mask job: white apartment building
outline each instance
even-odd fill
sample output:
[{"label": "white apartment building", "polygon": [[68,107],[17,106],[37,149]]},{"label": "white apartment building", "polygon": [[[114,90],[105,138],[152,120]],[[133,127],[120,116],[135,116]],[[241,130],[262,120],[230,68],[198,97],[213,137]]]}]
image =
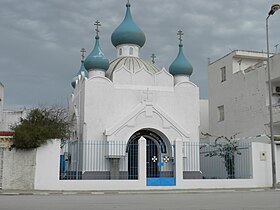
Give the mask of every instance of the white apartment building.
[{"label": "white apartment building", "polygon": [[3,131],[11,131],[11,126],[18,122],[21,117],[25,117],[26,115],[26,110],[25,108],[21,109],[13,110],[15,109],[5,109],[3,108],[4,104],[4,86],[0,81],[0,132]]},{"label": "white apartment building", "polygon": [[[266,53],[249,51],[235,50],[225,56],[210,64],[208,68],[209,78],[209,131],[212,135],[219,136],[223,135],[229,137],[237,134],[237,137],[245,137],[254,136],[262,134],[269,134],[269,111],[268,107],[269,103],[268,97],[267,57]],[[273,91],[272,99],[273,107],[273,123],[275,135],[280,135],[280,54],[271,55],[271,76]]]}]

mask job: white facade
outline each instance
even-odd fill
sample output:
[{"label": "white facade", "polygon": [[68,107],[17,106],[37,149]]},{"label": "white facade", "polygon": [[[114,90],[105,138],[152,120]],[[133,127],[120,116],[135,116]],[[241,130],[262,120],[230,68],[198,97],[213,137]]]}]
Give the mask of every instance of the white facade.
[{"label": "white facade", "polygon": [[[225,136],[229,137],[238,134],[237,137],[246,137],[264,134],[269,134],[268,125],[269,121],[268,102],[268,89],[266,63],[266,53],[243,51],[237,50],[216,61],[209,65],[209,121],[209,129],[210,133],[216,136]],[[280,134],[280,111],[279,106],[280,100],[280,89],[277,93],[276,87],[280,86],[280,74],[279,70],[280,64],[280,55],[278,54],[271,57],[271,74],[273,90],[273,105],[274,131],[276,135]],[[222,69],[225,69],[226,74],[224,77],[224,81],[222,81]]]},{"label": "white facade", "polygon": [[[128,143],[131,138],[136,132],[149,131],[154,133],[159,136],[167,147],[167,155],[174,158],[174,153],[172,146],[177,138],[185,142],[199,142],[199,123],[200,119],[199,112],[199,90],[197,86],[187,79],[174,85],[174,77],[164,69],[158,73],[152,74],[144,67],[140,70],[134,73],[129,72],[124,66],[114,72],[111,80],[104,76],[93,76],[88,79],[81,77],[77,83],[72,98],[71,106],[73,119],[76,121],[76,131],[73,131],[77,138],[85,142],[100,141],[111,143],[116,141]],[[125,150],[116,154],[112,151],[108,151],[107,156],[125,156]],[[199,173],[199,157],[194,157],[196,168],[192,170]],[[85,166],[82,170],[85,172],[89,169]],[[83,158],[89,158],[85,154]]]},{"label": "white facade", "polygon": [[[78,110],[80,118],[80,122],[82,138],[92,141],[96,140],[119,141],[127,140],[137,131],[145,128],[158,130],[163,134],[172,142],[177,138],[187,141],[198,141],[199,137],[199,104],[198,87],[188,80],[175,85],[173,76],[164,70],[154,75],[150,73],[144,68],[135,74],[131,74],[124,68],[114,72],[113,82],[105,77],[93,77],[84,80],[80,80],[78,85],[73,96],[74,107],[80,104],[84,109]],[[132,78],[130,83],[124,84],[126,78]],[[123,77],[126,73],[128,77]]]},{"label": "white facade", "polygon": [[[116,163],[115,167],[125,173],[129,170],[127,165],[120,169],[118,164],[123,162],[125,157],[131,154],[127,148],[133,144],[137,144],[141,136],[144,136],[147,141],[158,146],[156,149],[147,153],[152,152],[154,157],[158,159],[159,163],[163,163],[163,155],[173,160],[175,157],[174,140],[180,140],[184,142],[199,142],[199,134],[200,118],[199,111],[200,107],[199,96],[199,88],[189,79],[192,72],[192,66],[188,63],[182,67],[173,62],[175,74],[171,75],[165,68],[161,70],[153,64],[144,60],[139,57],[140,50],[145,41],[145,35],[136,26],[131,28],[137,32],[125,31],[132,24],[126,25],[128,20],[131,24],[130,8],[130,3],[128,3],[126,16],[124,20],[121,24],[123,29],[118,32],[118,27],[113,34],[111,39],[116,48],[117,58],[111,61],[108,68],[104,69],[106,65],[106,58],[100,48],[99,43],[99,35],[96,36],[96,44],[93,51],[89,54],[84,64],[88,71],[88,78],[81,74],[76,78],[73,93],[70,100],[70,112],[75,125],[73,132],[73,138],[85,143],[94,142],[102,142],[110,145],[117,141],[127,145],[127,147],[117,148],[118,152],[109,149],[104,156],[100,154],[100,159],[104,162]],[[194,161],[196,166],[192,171],[200,174],[199,167],[199,153],[195,155],[189,153],[190,157],[185,157],[190,161]],[[87,151],[88,147],[84,146],[80,151],[80,160],[91,158]],[[83,174],[95,170],[86,165],[81,162],[80,169]],[[187,62],[182,52],[183,45],[180,40],[180,58],[183,62]],[[164,170],[174,172],[171,161]],[[157,165],[153,163],[155,171],[159,170]],[[105,170],[112,170],[109,167]],[[177,55],[169,55],[174,57]]]},{"label": "white facade", "polygon": [[205,133],[204,134],[209,132],[209,103],[208,99],[201,99],[200,102],[200,129],[199,129],[200,131],[200,139],[204,138],[204,137],[201,133]]},{"label": "white facade", "polygon": [[[269,98],[267,68],[266,53],[242,51],[235,51],[209,65],[209,131],[212,135],[219,136],[225,136],[229,137],[237,134],[237,137],[248,139],[255,136],[262,135],[270,135],[269,126]],[[280,54],[275,54],[270,57],[272,89],[273,128],[275,136],[280,135]],[[276,151],[277,169],[277,181],[280,182],[280,161],[279,142],[276,141],[277,147]],[[226,72],[225,81],[222,81],[222,70],[225,66]],[[223,106],[224,110],[223,120],[220,119],[222,114],[219,108]]]},{"label": "white facade", "polygon": [[18,122],[19,121],[21,117],[25,117],[26,115],[26,111],[25,109],[17,110],[13,110],[5,109],[3,108],[4,102],[4,86],[0,81],[0,131],[11,131],[11,126]]}]

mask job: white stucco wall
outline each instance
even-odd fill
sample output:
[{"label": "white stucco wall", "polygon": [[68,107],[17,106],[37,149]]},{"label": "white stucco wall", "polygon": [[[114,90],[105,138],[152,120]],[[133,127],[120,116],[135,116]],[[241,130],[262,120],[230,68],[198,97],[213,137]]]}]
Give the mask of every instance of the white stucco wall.
[{"label": "white stucco wall", "polygon": [[26,115],[26,110],[6,110],[4,109],[2,113],[2,123],[0,125],[0,130],[3,131],[9,131],[11,130],[11,126],[19,122],[20,118],[23,117],[23,119]]},{"label": "white stucco wall", "polygon": [[[269,122],[268,108],[268,100],[267,96],[268,92],[267,85],[266,62],[262,62],[266,57],[259,52],[260,56],[243,53],[242,55],[237,56],[233,53],[215,62],[209,66],[209,129],[211,133],[217,136],[225,135],[229,137],[238,133],[238,136],[255,136],[261,134],[267,134],[268,132],[266,124]],[[280,56],[278,55],[273,58],[273,61],[271,67],[274,83],[278,81],[280,74],[278,70],[280,65],[279,60]],[[217,106],[224,105],[224,109],[225,117],[224,121],[219,121],[219,115]],[[219,69],[226,65],[226,81],[221,82],[221,71]],[[242,71],[235,71],[234,69],[239,68],[237,60],[242,60],[244,66],[240,67]],[[274,122],[278,122],[280,119],[275,112]],[[276,134],[280,133],[280,130],[275,127]],[[276,96],[273,96],[273,102],[277,101]]]},{"label": "white stucco wall", "polygon": [[[209,180],[205,179],[183,179],[182,172],[183,162],[182,153],[176,153],[176,178],[176,186],[146,186],[146,163],[145,156],[146,158],[145,149],[146,149],[145,140],[139,142],[139,169],[139,180],[58,180],[59,172],[59,156],[60,154],[59,141],[55,141],[38,149],[37,151],[36,160],[37,167],[36,168],[34,188],[37,190],[113,190],[144,190],[167,189],[194,189],[243,188],[270,187],[272,184],[270,150],[270,145],[261,143],[252,143],[252,163],[253,177],[250,179],[233,179],[235,180],[223,179],[218,180],[216,179]],[[182,150],[182,141],[178,139],[176,142],[176,147],[178,151]],[[266,153],[266,159],[262,160],[260,157],[260,153]]]},{"label": "white stucco wall", "polygon": [[[143,73],[139,72],[129,81],[134,84],[123,84],[124,81],[121,81],[122,84],[116,84],[104,77],[93,77],[85,81],[85,86],[84,107],[84,122],[81,122],[84,126],[83,130],[86,134],[85,140],[104,140],[104,138],[121,141],[127,141],[134,132],[143,128],[151,128],[158,129],[167,136],[170,141],[174,141],[179,134],[183,140],[198,141],[199,137],[199,88],[189,81],[179,83],[175,86],[171,83],[167,86],[159,86],[155,84],[165,84],[160,80],[167,81],[173,77],[167,73],[164,75],[151,75],[143,69]],[[135,83],[140,81],[151,82],[151,84],[140,85]],[[120,81],[117,76],[113,80]],[[118,72],[118,76],[123,75]],[[151,80],[146,78],[151,76]],[[141,105],[143,109],[141,112]],[[113,131],[115,127],[117,130]]]},{"label": "white stucco wall", "polygon": [[209,131],[209,103],[207,99],[201,99],[200,102],[200,138],[203,138],[203,136],[201,136],[201,132],[206,133],[210,132]]},{"label": "white stucco wall", "polygon": [[24,150],[16,150],[14,149],[10,151],[7,148],[4,152],[3,167],[3,181],[2,188],[5,189],[34,189],[34,179],[36,164],[36,150],[32,150],[28,151]]}]

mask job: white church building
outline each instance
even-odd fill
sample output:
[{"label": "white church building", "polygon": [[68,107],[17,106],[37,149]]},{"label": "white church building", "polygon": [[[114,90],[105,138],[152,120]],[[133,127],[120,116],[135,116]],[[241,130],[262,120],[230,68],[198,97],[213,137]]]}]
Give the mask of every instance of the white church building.
[{"label": "white church building", "polygon": [[[73,79],[72,83],[73,91],[69,102],[69,112],[73,123],[71,140],[54,140],[32,151],[3,150],[3,189],[67,190],[89,190],[95,193],[99,190],[137,190],[239,188],[270,187],[272,182],[270,151],[270,145],[266,143],[254,142],[237,146],[239,154],[228,153],[228,147],[220,147],[221,144],[214,145],[199,143],[199,130],[208,130],[206,125],[201,126],[199,121],[207,121],[207,101],[200,103],[199,98],[199,89],[190,79],[193,69],[184,54],[182,31],[178,31],[179,39],[178,55],[169,55],[174,58],[168,69],[160,69],[151,62],[141,59],[140,52],[145,43],[145,35],[133,20],[130,9],[131,5],[128,0],[124,19],[111,35],[111,42],[116,48],[116,58],[109,62],[101,48],[103,40],[99,35],[100,22],[96,21],[95,45],[85,60],[83,48],[81,66],[78,73]],[[232,67],[242,70],[235,74],[243,80],[257,81],[258,75],[248,78],[255,70],[246,68],[253,65],[257,70],[259,61],[265,60],[261,54],[253,54],[253,61],[247,53],[240,63],[238,55],[229,55],[229,60],[234,57],[234,62],[222,61],[213,63],[213,71],[209,75],[215,84],[211,83],[209,92],[210,106],[210,120],[220,121],[209,125],[211,130],[216,129],[215,134],[219,134],[221,125],[226,130],[226,121],[228,117],[228,98],[222,100],[212,91],[217,87],[222,94],[222,86],[229,88],[233,87],[230,82]],[[225,65],[226,81],[220,84],[219,73],[223,71]],[[241,104],[242,91],[232,101]],[[247,87],[250,97],[258,98],[251,88]],[[224,106],[224,118],[221,117],[223,112],[218,106]],[[247,114],[258,113],[257,107],[254,112],[246,112]],[[273,83],[277,85],[280,80],[276,79]],[[200,113],[200,106],[204,111]],[[264,90],[259,87],[260,93]],[[245,76],[241,73],[245,70]]]},{"label": "white church building", "polygon": [[[147,147],[146,155],[147,163],[147,178],[163,176],[173,177],[175,152],[174,141],[191,142],[198,143],[200,122],[199,109],[199,88],[189,79],[194,69],[185,56],[182,41],[182,31],[178,31],[179,39],[178,55],[172,55],[175,59],[168,69],[160,69],[151,62],[141,59],[140,52],[145,43],[145,34],[136,24],[131,15],[131,5],[127,2],[125,18],[111,35],[111,41],[116,49],[116,58],[110,62],[105,56],[101,49],[99,30],[100,22],[96,22],[96,32],[94,48],[84,61],[82,58],[81,68],[78,74],[73,80],[72,85],[74,89],[71,97],[70,112],[75,124],[73,131],[73,139],[77,139],[80,143],[79,152],[79,162],[77,166],[81,171],[83,179],[107,176],[105,175],[110,173],[109,177],[118,177],[123,175],[129,179],[137,179],[138,173],[138,142],[140,138],[145,138]],[[192,154],[185,152],[185,157],[188,161],[193,162],[193,168],[183,175],[194,177],[201,178],[199,166],[199,152]],[[84,163],[85,160],[92,159],[93,155],[108,166],[99,171],[99,167]],[[108,145],[106,151],[93,154],[89,147],[98,143]]]}]

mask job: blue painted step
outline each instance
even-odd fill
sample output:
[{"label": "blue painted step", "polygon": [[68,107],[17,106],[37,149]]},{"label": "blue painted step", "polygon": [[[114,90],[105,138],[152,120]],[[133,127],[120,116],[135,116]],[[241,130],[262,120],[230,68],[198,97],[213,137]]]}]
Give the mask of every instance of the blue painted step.
[{"label": "blue painted step", "polygon": [[176,179],[171,177],[170,179],[170,177],[166,178],[168,177],[164,177],[162,178],[147,178],[147,186],[175,186],[176,184]]}]

